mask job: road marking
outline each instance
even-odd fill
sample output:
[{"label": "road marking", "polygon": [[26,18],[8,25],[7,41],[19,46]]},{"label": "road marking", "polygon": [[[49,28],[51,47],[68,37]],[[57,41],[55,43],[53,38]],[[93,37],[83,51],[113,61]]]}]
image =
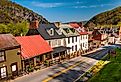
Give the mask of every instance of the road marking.
[{"label": "road marking", "polygon": [[64,73],[73,68],[77,66],[81,63],[83,63],[81,61],[71,66],[66,69],[61,71],[61,72],[55,74],[51,77],[47,77],[49,78],[43,80],[42,82],[47,82],[60,75],[63,73]]}]

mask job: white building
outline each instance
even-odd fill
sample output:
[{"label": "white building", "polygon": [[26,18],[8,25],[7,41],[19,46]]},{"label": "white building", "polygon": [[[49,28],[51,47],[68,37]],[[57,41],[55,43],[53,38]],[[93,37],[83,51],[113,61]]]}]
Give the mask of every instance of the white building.
[{"label": "white building", "polygon": [[88,50],[88,36],[87,32],[80,32],[80,49],[84,51]]},{"label": "white building", "polygon": [[66,36],[65,41],[65,43],[66,47],[70,47],[71,49],[66,51],[68,52],[66,53],[70,54],[74,53],[80,50],[80,34],[73,28],[68,24],[63,24],[59,25],[60,29],[62,29],[63,34]]},{"label": "white building", "polygon": [[75,29],[80,33],[80,41],[79,39],[80,45],[80,50],[84,51],[88,50],[88,34],[85,30],[83,26],[80,27],[77,23],[70,23],[69,25]]}]

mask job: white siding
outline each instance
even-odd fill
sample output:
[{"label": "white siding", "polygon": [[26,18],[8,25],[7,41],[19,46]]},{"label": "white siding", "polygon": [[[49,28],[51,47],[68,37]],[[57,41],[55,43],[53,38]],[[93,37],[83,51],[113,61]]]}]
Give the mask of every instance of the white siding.
[{"label": "white siding", "polygon": [[[80,48],[80,36],[77,36],[77,40],[76,42],[76,37],[74,37],[74,42],[72,42],[72,37],[69,37],[70,41],[70,43],[68,43],[68,38],[64,39],[66,40],[66,47],[70,47],[71,49],[69,50],[67,50],[67,52],[68,54],[76,51],[76,48],[75,48],[77,44],[77,52]],[[72,47],[73,47],[73,51],[72,52]]]},{"label": "white siding", "polygon": [[[64,39],[52,39],[54,40],[49,40],[47,41],[49,45],[53,48],[55,47],[64,46]],[[49,42],[50,42],[50,43],[49,44]]]},{"label": "white siding", "polygon": [[88,50],[88,35],[80,35],[80,48],[82,48],[82,50]]}]

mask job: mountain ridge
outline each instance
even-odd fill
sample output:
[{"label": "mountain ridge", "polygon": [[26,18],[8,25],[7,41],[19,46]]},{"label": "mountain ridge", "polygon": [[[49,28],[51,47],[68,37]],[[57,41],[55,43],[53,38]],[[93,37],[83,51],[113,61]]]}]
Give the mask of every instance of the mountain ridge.
[{"label": "mountain ridge", "polygon": [[28,21],[30,22],[33,18],[39,19],[38,20],[42,23],[48,23],[48,19],[47,21],[43,16],[38,14],[31,10],[16,3],[9,0],[0,0],[1,1],[0,4],[0,23],[7,23],[14,22],[15,23],[24,21],[22,20]]},{"label": "mountain ridge", "polygon": [[112,9],[98,14],[91,18],[85,25],[85,27],[89,27],[90,23],[94,25],[94,26],[103,25],[117,25],[120,21],[121,23],[121,6],[119,6],[117,7]]}]

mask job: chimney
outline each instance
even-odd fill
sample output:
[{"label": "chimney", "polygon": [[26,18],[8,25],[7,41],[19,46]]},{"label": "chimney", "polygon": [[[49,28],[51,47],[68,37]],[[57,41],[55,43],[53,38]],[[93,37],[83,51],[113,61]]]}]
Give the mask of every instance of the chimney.
[{"label": "chimney", "polygon": [[83,27],[83,23],[81,22],[80,22],[77,24],[81,27]]},{"label": "chimney", "polygon": [[61,22],[54,22],[55,26],[58,27],[61,25]]},{"label": "chimney", "polygon": [[29,30],[30,29],[37,29],[39,26],[39,21],[38,20],[34,20],[30,22]]}]

